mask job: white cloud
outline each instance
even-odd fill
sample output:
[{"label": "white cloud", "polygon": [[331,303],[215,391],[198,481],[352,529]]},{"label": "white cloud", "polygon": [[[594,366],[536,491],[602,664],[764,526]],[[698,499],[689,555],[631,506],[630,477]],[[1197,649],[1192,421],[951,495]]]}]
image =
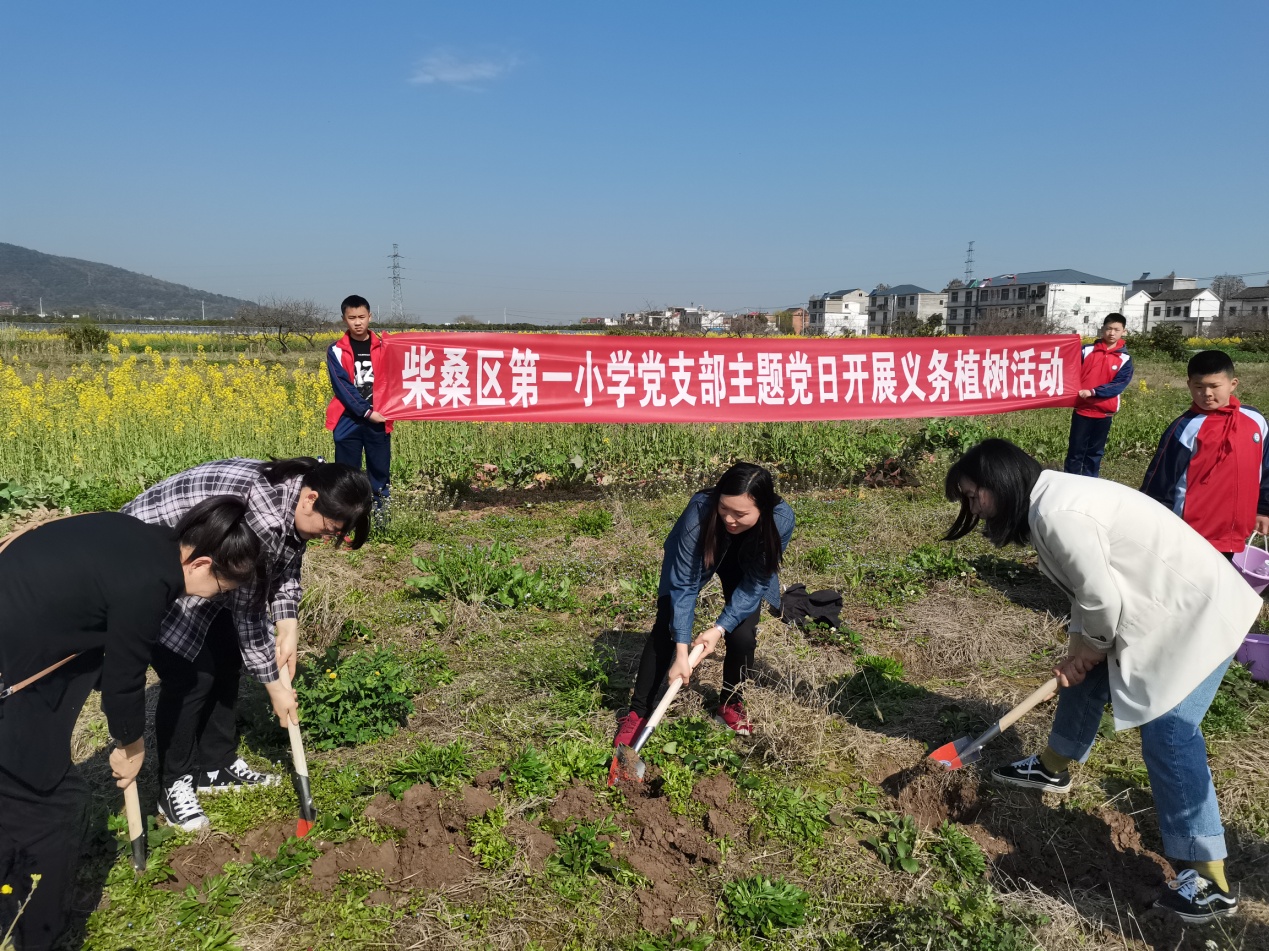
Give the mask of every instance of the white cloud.
[{"label": "white cloud", "polygon": [[475,89],[498,79],[513,70],[519,63],[518,58],[512,55],[466,59],[447,52],[437,52],[424,57],[419,63],[410,79],[413,84],[440,84]]}]

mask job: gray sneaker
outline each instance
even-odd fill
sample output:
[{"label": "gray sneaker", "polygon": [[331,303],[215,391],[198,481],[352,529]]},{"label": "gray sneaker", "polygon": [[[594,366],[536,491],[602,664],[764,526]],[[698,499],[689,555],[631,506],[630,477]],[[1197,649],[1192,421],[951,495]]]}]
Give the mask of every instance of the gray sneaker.
[{"label": "gray sneaker", "polygon": [[1061,794],[1068,793],[1072,785],[1069,770],[1054,774],[1045,769],[1038,755],[1033,755],[1012,763],[1008,766],[995,768],[991,774],[993,780],[998,783],[1020,788],[1035,789]]}]

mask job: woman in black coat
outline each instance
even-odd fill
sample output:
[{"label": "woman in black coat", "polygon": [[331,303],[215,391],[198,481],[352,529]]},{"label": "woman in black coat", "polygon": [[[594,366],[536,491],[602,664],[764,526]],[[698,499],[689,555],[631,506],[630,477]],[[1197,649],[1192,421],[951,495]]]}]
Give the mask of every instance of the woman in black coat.
[{"label": "woman in black coat", "polygon": [[0,553],[0,682],[0,790],[0,883],[11,885],[12,893],[0,896],[0,935],[6,931],[37,874],[41,880],[17,924],[17,946],[24,951],[52,947],[68,920],[63,908],[81,846],[79,817],[87,788],[71,762],[70,739],[79,713],[91,689],[100,688],[102,708],[117,746],[110,756],[111,769],[121,789],[135,782],[144,754],[146,672],[163,617],[179,596],[209,598],[257,579],[261,542],[245,522],[246,504],[226,495],[197,505],[173,528],[150,525],[118,512],[85,514],[49,522],[17,536]]}]

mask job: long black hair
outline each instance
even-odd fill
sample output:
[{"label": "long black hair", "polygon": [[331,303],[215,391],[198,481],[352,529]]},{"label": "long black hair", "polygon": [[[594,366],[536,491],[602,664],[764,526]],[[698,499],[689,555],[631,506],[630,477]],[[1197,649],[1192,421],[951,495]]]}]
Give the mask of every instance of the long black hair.
[{"label": "long black hair", "polygon": [[762,577],[768,577],[777,571],[782,561],[782,549],[780,535],[774,520],[774,509],[783,500],[775,491],[772,476],[763,466],[738,461],[726,471],[708,495],[707,516],[702,527],[701,541],[704,564],[707,571],[714,570],[721,558],[722,543],[728,534],[718,511],[719,501],[724,496],[750,496],[759,510],[760,516],[756,525],[742,534],[742,548],[738,553],[746,563],[759,565]]},{"label": "long black hair", "polygon": [[298,476],[302,477],[301,486],[319,493],[313,509],[320,514],[346,527],[336,544],[348,539],[351,549],[358,549],[366,542],[369,532],[373,493],[370,482],[365,473],[341,463],[328,463],[312,457],[295,457],[262,463],[260,472],[271,485],[277,485]]},{"label": "long black hair", "polygon": [[971,512],[968,500],[959,487],[963,477],[991,493],[997,514],[984,520],[984,534],[997,548],[1009,543],[1026,544],[1030,540],[1029,513],[1031,492],[1043,468],[1038,461],[1013,443],[1003,439],[993,438],[983,441],[971,448],[949,468],[945,481],[945,494],[948,501],[960,503],[960,511],[956,520],[945,536],[945,540],[955,540],[969,533],[981,520]]},{"label": "long black hair", "polygon": [[218,577],[245,586],[264,580],[265,567],[260,539],[246,522],[247,502],[239,496],[223,495],[208,498],[189,509],[174,528],[180,546],[191,549],[186,561],[210,556],[212,572]]}]

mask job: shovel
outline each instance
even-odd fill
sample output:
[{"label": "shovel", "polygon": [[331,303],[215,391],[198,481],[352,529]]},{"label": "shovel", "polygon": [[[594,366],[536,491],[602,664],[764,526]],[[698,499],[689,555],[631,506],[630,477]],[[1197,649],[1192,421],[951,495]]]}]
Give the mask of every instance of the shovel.
[{"label": "shovel", "polygon": [[294,771],[292,778],[299,805],[300,817],[297,821],[295,836],[304,838],[313,827],[316,817],[315,808],[312,797],[306,757],[298,723],[291,721],[288,726]]},{"label": "shovel", "polygon": [[972,740],[967,736],[943,745],[929,754],[928,759],[942,765],[949,771],[958,769],[979,759],[981,748],[1001,734],[1037,705],[1046,700],[1056,692],[1058,685],[1056,678],[1051,678],[1006,714],[978,738]]},{"label": "shovel", "polygon": [[[608,785],[614,786],[619,775],[641,782],[646,772],[646,765],[639,756],[639,752],[663,717],[669,706],[683,685],[683,678],[679,677],[670,684],[661,700],[640,732],[632,746],[622,745],[618,746],[610,766]],[[693,669],[699,661],[704,648],[704,644],[698,644],[689,655],[689,666]]]},{"label": "shovel", "polygon": [[148,847],[146,829],[141,813],[136,781],[135,780],[124,789],[124,803],[131,849],[131,863],[138,876],[145,871],[148,859]]}]

